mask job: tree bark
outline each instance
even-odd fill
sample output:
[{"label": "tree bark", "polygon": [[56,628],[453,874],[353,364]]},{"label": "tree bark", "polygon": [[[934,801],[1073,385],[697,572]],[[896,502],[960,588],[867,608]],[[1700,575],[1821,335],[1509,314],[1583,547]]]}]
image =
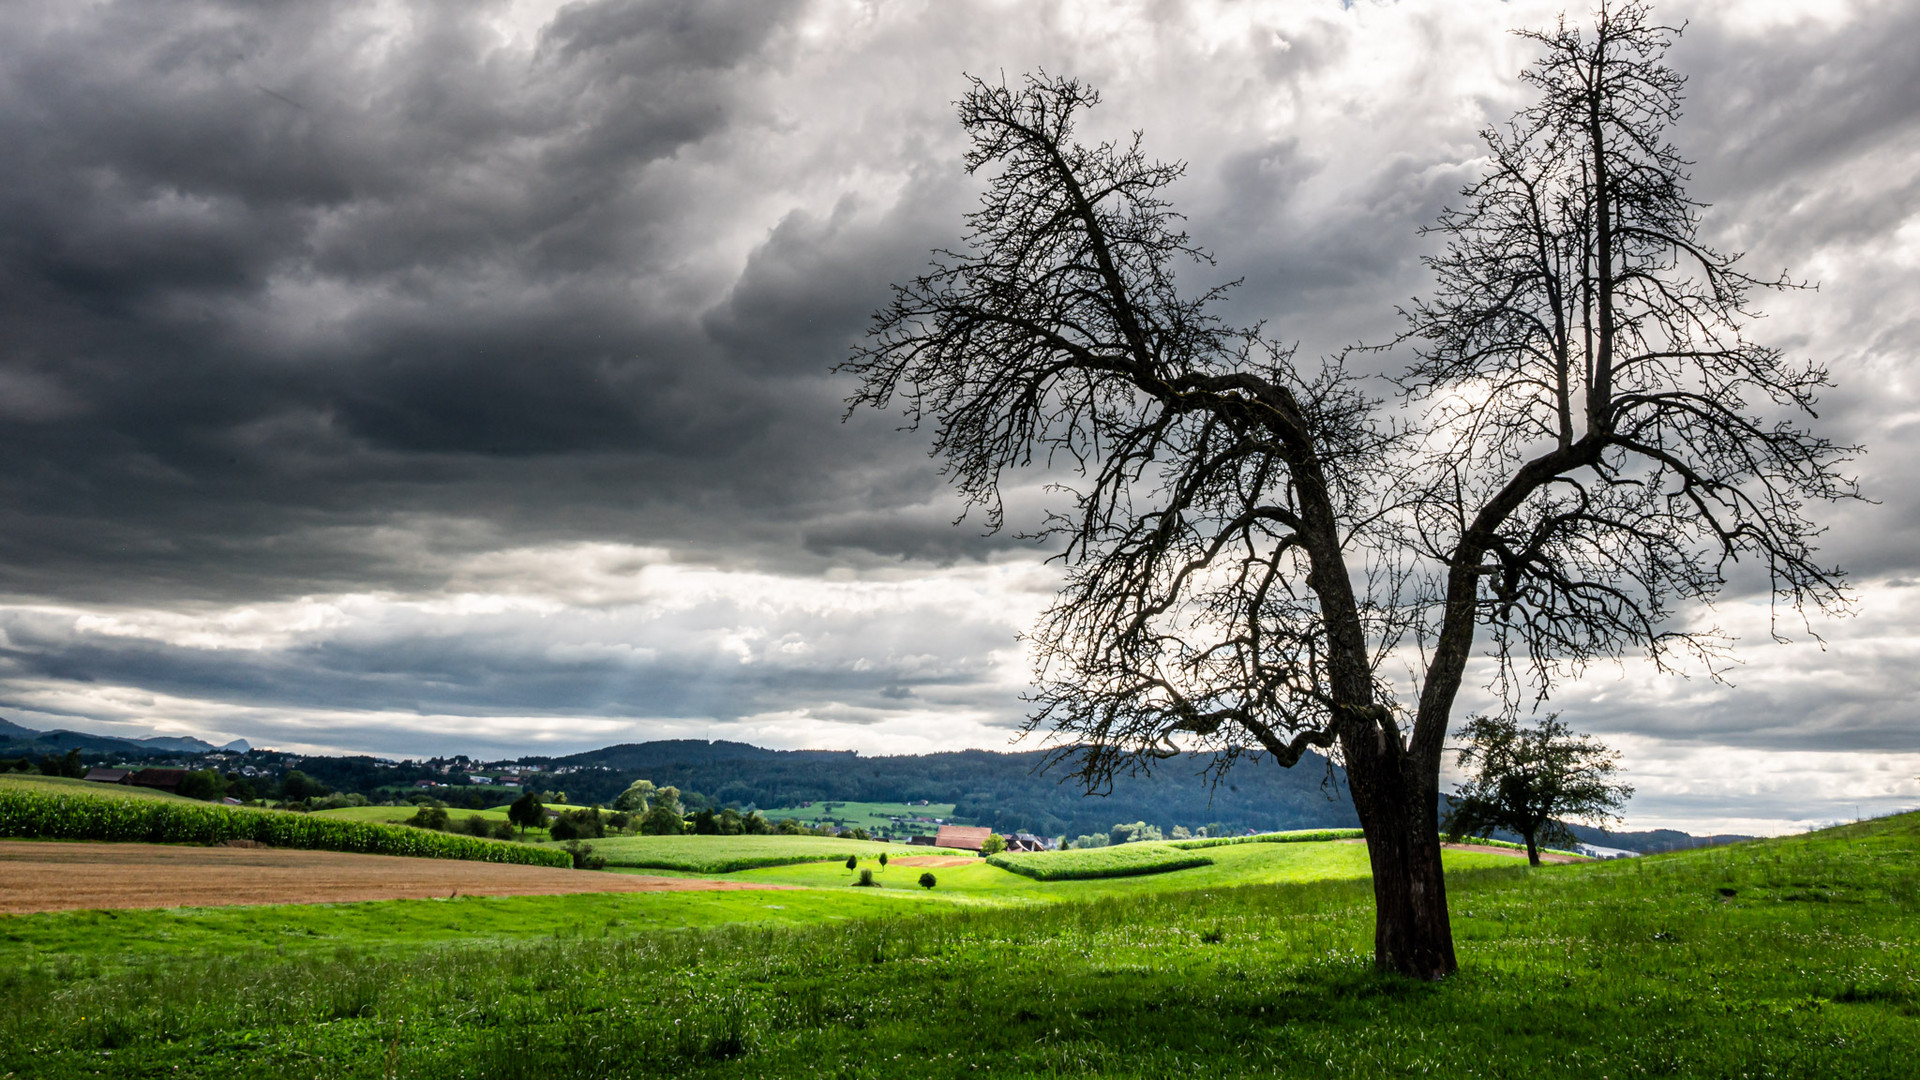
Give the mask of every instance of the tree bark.
[{"label": "tree bark", "polygon": [[1439,839],[1437,780],[1429,781],[1415,764],[1383,738],[1370,738],[1357,731],[1343,741],[1349,787],[1366,836],[1376,903],[1375,963],[1379,968],[1426,980],[1438,980],[1454,973],[1458,966],[1451,933]]},{"label": "tree bark", "polygon": [[1542,865],[1536,840],[1537,830],[1530,830],[1525,834],[1526,848],[1530,866],[1536,867]]}]

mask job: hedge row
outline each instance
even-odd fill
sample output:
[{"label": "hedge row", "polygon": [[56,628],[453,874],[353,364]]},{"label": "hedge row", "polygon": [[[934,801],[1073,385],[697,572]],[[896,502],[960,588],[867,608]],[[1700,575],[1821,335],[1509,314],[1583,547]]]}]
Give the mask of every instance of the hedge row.
[{"label": "hedge row", "polygon": [[0,789],[0,836],[44,839],[211,844],[238,838],[288,848],[567,867],[573,862],[567,851],[368,822],[349,821],[296,813],[224,806],[69,795]]}]

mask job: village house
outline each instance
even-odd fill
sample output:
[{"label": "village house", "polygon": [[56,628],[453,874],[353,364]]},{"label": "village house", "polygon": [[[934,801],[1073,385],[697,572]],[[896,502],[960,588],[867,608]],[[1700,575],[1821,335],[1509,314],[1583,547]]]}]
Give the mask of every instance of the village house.
[{"label": "village house", "polygon": [[82,778],[88,782],[119,784],[126,783],[134,770],[127,769],[100,767],[93,767]]}]

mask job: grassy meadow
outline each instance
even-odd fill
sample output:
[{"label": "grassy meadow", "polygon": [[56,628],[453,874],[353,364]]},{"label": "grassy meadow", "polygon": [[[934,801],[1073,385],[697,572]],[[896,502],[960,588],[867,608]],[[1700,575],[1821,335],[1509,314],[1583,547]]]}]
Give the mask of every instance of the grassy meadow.
[{"label": "grassy meadow", "polygon": [[0,791],[12,791],[53,795],[78,795],[106,798],[179,803],[190,805],[205,805],[202,801],[155,789],[116,784],[92,783],[80,779],[24,773],[0,773]]},{"label": "grassy meadow", "polygon": [[957,854],[943,849],[830,837],[762,835],[714,836],[685,835],[609,837],[590,841],[595,855],[605,857],[610,868],[660,869],[719,875],[752,868],[811,863],[826,860],[843,861],[850,856],[865,862],[884,852],[891,857],[904,855]]},{"label": "grassy meadow", "polygon": [[[951,820],[955,804],[932,804],[921,806],[905,803],[863,802],[837,802],[820,802],[811,807],[775,809],[762,812],[770,820],[790,819],[811,824],[829,819],[846,827],[884,830],[893,829],[891,819],[895,817]],[[938,825],[923,823],[909,827],[921,835],[931,835],[937,831]]]},{"label": "grassy meadow", "polygon": [[1528,868],[1513,856],[1450,851],[1449,889],[1462,972],[1437,986],[1380,975],[1370,967],[1372,920],[1363,846],[1350,843],[1245,844],[1207,848],[1210,866],[1107,880],[1040,882],[977,861],[943,869],[932,892],[912,886],[919,868],[889,865],[881,889],[852,888],[845,867],[821,864],[745,870],[732,878],[811,886],[791,891],[557,897],[22,916],[0,920],[0,1076],[265,1077],[999,1076],[1911,1077],[1920,1033],[1920,814],[1797,837],[1631,860]]}]

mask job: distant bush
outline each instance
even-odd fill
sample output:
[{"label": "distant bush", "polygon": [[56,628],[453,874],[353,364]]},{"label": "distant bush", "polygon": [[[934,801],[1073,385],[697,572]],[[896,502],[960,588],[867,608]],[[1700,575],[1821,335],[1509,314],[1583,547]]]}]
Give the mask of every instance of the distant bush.
[{"label": "distant bush", "polygon": [[1004,837],[997,833],[990,833],[983,842],[980,850],[982,855],[990,856],[1006,851],[1007,843]]},{"label": "distant bush", "polygon": [[935,875],[930,871],[921,873],[918,879],[918,884],[924,889],[932,890],[936,885],[937,880]]},{"label": "distant bush", "polygon": [[607,860],[603,857],[594,855],[592,844],[582,844],[576,840],[568,840],[563,847],[570,860],[573,869],[600,870],[606,866]]},{"label": "distant bush", "polygon": [[606,834],[605,824],[597,807],[563,812],[548,824],[549,834],[553,840],[561,841],[604,838]]},{"label": "distant bush", "polygon": [[212,844],[235,839],[251,840],[277,847],[553,866],[571,865],[568,852],[380,824],[273,811],[183,802],[58,794],[0,789],[0,836],[46,839]]},{"label": "distant bush", "polygon": [[477,837],[488,837],[493,835],[493,822],[478,814],[472,814],[467,817],[462,824],[463,830],[469,835]]},{"label": "distant bush", "polygon": [[419,808],[411,817],[404,820],[401,824],[417,828],[444,831],[448,828],[449,816],[445,808],[438,805],[430,805]]},{"label": "distant bush", "polygon": [[849,855],[846,859],[845,864],[846,869],[853,870],[857,867],[857,856],[853,855]]},{"label": "distant bush", "polygon": [[873,887],[876,885],[874,872],[870,869],[861,869],[856,885],[863,887]]},{"label": "distant bush", "polygon": [[1159,841],[1164,839],[1162,832],[1157,826],[1141,821],[1131,823],[1116,823],[1109,831],[1110,845],[1121,845],[1140,842]]},{"label": "distant bush", "polygon": [[879,864],[883,869],[887,866],[889,859],[888,853],[884,851],[879,854],[878,859]]}]

